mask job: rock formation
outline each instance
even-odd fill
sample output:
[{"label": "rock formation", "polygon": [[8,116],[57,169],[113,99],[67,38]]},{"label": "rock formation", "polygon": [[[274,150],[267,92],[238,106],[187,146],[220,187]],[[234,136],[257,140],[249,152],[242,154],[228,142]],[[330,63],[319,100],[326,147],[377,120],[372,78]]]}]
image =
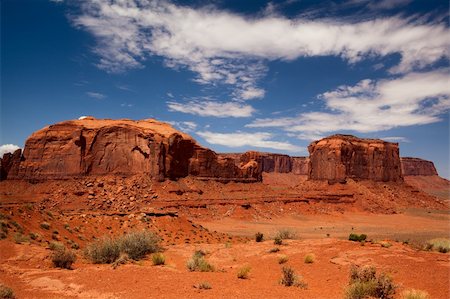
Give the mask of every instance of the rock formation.
[{"label": "rock formation", "polygon": [[129,120],[100,120],[89,117],[81,120],[67,121],[46,127],[32,134],[26,142],[21,162],[11,165],[6,159],[2,166],[10,179],[27,179],[31,180],[54,179],[61,179],[86,175],[95,175],[118,174],[124,175],[147,174],[153,178],[160,180],[167,178],[176,179],[190,174],[201,177],[246,178],[254,173],[247,167],[240,169],[234,165],[233,161],[221,158],[214,152],[200,146],[189,136],[174,129],[170,125],[152,120],[135,121]]},{"label": "rock formation", "polygon": [[432,176],[436,175],[437,176],[438,174],[434,165],[433,162],[425,160],[418,158],[406,157],[402,157],[401,159],[402,173],[404,176]]},{"label": "rock formation", "polygon": [[3,180],[7,179],[8,175],[9,174],[13,175],[16,173],[14,173],[18,168],[21,158],[21,149],[17,149],[14,153],[5,153],[1,159],[0,157],[0,181]]},{"label": "rock formation", "polygon": [[349,135],[334,135],[311,143],[308,148],[310,156],[309,178],[315,180],[328,180],[332,182],[343,181],[348,178],[358,180],[391,181],[402,181],[401,169],[398,144],[375,139],[362,139]]}]

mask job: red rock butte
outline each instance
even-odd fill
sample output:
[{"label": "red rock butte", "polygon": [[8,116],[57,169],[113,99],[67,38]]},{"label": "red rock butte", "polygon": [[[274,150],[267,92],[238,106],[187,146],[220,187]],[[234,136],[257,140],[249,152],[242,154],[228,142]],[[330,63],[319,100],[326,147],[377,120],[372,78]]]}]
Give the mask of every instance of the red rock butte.
[{"label": "red rock butte", "polygon": [[5,154],[1,160],[0,179],[18,179],[33,180],[62,179],[85,176],[98,176],[112,174],[127,176],[138,174],[143,174],[160,181],[167,179],[175,180],[182,177],[191,176],[203,180],[250,182],[262,181],[262,172],[291,173],[298,175],[307,175],[312,180],[327,180],[331,182],[341,182],[349,178],[356,180],[391,181],[403,181],[402,170],[404,175],[435,175],[436,171],[432,162],[414,158],[400,158],[398,144],[376,139],[362,139],[349,135],[334,135],[311,143],[309,147],[310,157],[291,157],[287,155],[252,151],[244,153],[219,154],[198,144],[192,137],[175,129],[168,124],[151,119],[135,121],[126,119],[116,120],[86,117],[82,119],[67,121],[48,126],[34,133],[27,139],[23,153],[19,150],[13,153]]},{"label": "red rock butte", "polygon": [[402,177],[401,166],[398,143],[387,142],[379,139],[362,139],[349,135],[334,135],[311,143],[308,148],[310,155],[310,165],[309,178],[314,179],[336,181],[340,181],[349,178],[356,179],[380,181],[401,181]]}]

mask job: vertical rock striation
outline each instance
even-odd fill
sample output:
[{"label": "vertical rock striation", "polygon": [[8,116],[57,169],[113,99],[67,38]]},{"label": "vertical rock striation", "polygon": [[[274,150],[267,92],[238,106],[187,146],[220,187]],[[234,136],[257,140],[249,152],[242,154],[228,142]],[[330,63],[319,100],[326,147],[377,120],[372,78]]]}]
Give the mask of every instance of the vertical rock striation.
[{"label": "vertical rock striation", "polygon": [[315,180],[343,181],[348,178],[359,180],[390,181],[402,181],[401,169],[398,144],[387,142],[377,139],[362,139],[349,135],[334,135],[311,143],[308,148],[310,154],[309,171],[309,178]]}]

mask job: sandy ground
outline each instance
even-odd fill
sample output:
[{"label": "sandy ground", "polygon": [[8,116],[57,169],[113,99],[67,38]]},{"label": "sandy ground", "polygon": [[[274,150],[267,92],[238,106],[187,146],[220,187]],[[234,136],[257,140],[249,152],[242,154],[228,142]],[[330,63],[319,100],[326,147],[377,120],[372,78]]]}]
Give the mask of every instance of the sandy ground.
[{"label": "sandy ground", "polygon": [[[357,213],[334,215],[283,217],[260,222],[229,218],[213,221],[202,221],[202,225],[211,231],[242,236],[251,236],[257,231],[265,232],[266,239],[282,227],[297,231],[298,239],[286,241],[284,245],[278,246],[281,251],[274,253],[268,252],[275,247],[271,239],[257,244],[253,239],[231,237],[231,241],[219,238],[209,243],[182,243],[165,246],[166,266],[153,266],[149,258],[134,264],[123,265],[114,270],[110,265],[94,265],[83,259],[81,252],[73,270],[53,269],[49,258],[50,249],[36,244],[15,244],[9,240],[0,241],[0,281],[12,287],[19,298],[310,298],[342,298],[347,284],[350,265],[374,265],[381,272],[389,273],[399,286],[398,293],[407,288],[426,290],[433,298],[449,298],[450,278],[449,254],[416,250],[413,246],[395,242],[395,236],[400,235],[411,240],[425,239],[448,236],[449,226],[449,215],[442,212],[430,212],[414,210],[404,214],[384,215]],[[277,263],[279,255],[288,255],[288,263],[308,285],[307,289],[280,286],[281,265]],[[218,269],[212,273],[188,272],[186,263],[196,249],[207,252],[206,259]],[[368,234],[374,243],[366,242],[364,246],[344,239],[351,231]],[[236,274],[239,268],[246,265],[251,267],[249,279],[238,279]],[[311,252],[317,257],[313,264],[304,264],[304,256]],[[193,286],[207,281],[213,289],[201,291]],[[388,236],[392,247],[384,248],[377,242]]]}]

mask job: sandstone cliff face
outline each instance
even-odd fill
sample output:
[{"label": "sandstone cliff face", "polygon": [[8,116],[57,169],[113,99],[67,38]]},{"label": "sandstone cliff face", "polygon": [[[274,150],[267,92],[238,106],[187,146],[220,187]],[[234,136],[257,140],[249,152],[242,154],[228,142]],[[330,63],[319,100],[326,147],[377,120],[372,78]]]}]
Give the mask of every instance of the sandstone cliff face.
[{"label": "sandstone cliff face", "polygon": [[359,180],[390,181],[402,181],[401,169],[398,144],[375,139],[361,139],[348,135],[334,135],[311,143],[308,148],[310,156],[309,178],[315,180],[343,181],[347,178]]},{"label": "sandstone cliff face", "polygon": [[434,165],[433,162],[425,160],[419,158],[405,157],[401,157],[402,174],[405,176],[437,176],[438,174]]},{"label": "sandstone cliff face", "polygon": [[152,120],[135,121],[129,120],[100,120],[92,118],[87,118],[80,120],[68,121],[49,126],[32,134],[26,142],[21,163],[10,167],[7,178],[28,179],[61,179],[86,175],[95,175],[118,174],[124,175],[147,174],[153,178],[160,180],[167,178],[174,179],[192,174],[197,176],[212,177],[222,176],[227,177],[242,177],[244,170],[237,169],[232,161],[222,160],[212,151],[201,147],[189,136],[173,129],[170,125]]},{"label": "sandstone cliff face", "polygon": [[21,158],[21,149],[17,149],[14,153],[5,153],[1,159],[0,157],[0,181],[7,179],[8,175],[8,174],[13,175],[14,175],[13,171],[17,171]]},{"label": "sandstone cliff face", "polygon": [[297,175],[308,175],[309,173],[309,158],[307,157],[292,157],[291,160],[292,164],[292,168],[291,172]]}]

